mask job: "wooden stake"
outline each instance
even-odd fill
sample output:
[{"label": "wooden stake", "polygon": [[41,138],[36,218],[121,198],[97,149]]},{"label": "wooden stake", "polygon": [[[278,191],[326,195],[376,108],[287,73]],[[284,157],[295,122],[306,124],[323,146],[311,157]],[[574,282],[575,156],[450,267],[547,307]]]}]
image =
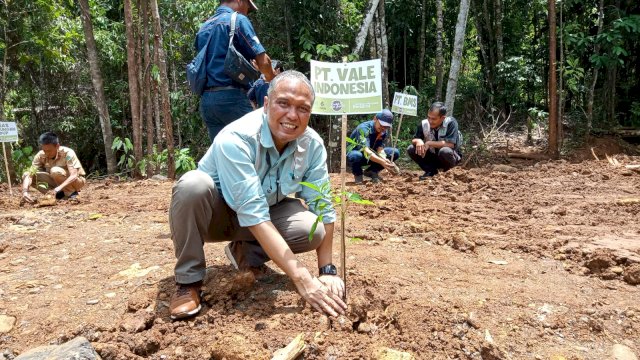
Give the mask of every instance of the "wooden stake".
[{"label": "wooden stake", "polygon": [[[403,117],[404,114],[400,114],[399,123],[397,127],[396,135],[395,139],[392,139],[392,147],[395,149],[399,140],[399,135],[401,128]],[[394,162],[393,159],[393,155],[391,161]],[[393,141],[394,140],[396,141]]]},{"label": "wooden stake", "polygon": [[2,144],[3,154],[6,170],[7,180],[9,188],[10,194],[12,197],[13,195],[11,181],[10,175],[9,172],[8,162],[6,153],[5,144],[3,143],[0,143],[1,144]]},{"label": "wooden stake", "polygon": [[342,117],[341,132],[342,130],[341,139],[341,212],[340,216],[341,220],[341,267],[340,269],[342,278],[345,284],[345,289],[344,298],[345,300],[347,295],[346,288],[347,290],[346,281],[347,283],[346,274],[346,229],[345,225],[346,211],[346,196],[345,194],[346,190],[345,186],[346,172],[346,144],[348,120],[347,115],[343,113]]},{"label": "wooden stake", "polygon": [[290,343],[284,348],[278,350],[273,354],[272,360],[293,360],[299,357],[302,353],[306,347],[304,340],[304,333],[301,333]]}]

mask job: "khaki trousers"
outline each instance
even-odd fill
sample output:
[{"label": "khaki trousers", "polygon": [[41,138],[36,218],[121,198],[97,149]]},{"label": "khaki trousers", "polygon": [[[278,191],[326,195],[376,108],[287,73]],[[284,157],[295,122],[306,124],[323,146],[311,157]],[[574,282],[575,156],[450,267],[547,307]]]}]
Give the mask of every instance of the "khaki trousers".
[{"label": "khaki trousers", "polygon": [[[237,215],[226,203],[216,187],[212,178],[202,171],[194,170],[183,175],[173,187],[171,203],[169,211],[169,221],[176,258],[175,273],[176,282],[183,284],[193,283],[204,279],[206,271],[204,248],[204,242],[213,242],[232,241],[230,247],[236,261],[240,267],[258,267],[270,260],[268,256],[248,228],[239,226]],[[324,239],[325,231],[323,224],[318,224],[313,239],[309,241],[308,236],[317,216],[302,206],[301,200],[286,197],[283,201],[269,208],[271,221],[295,254],[315,250]]]},{"label": "khaki trousers", "polygon": [[[50,172],[36,172],[36,184],[31,184],[38,190],[43,193],[53,189],[63,183],[68,177],[68,171],[61,167],[52,167]],[[67,197],[74,192],[80,191],[86,183],[86,179],[79,175],[75,181],[63,188],[63,191]],[[48,187],[46,190],[38,185],[42,183],[46,183]]]}]

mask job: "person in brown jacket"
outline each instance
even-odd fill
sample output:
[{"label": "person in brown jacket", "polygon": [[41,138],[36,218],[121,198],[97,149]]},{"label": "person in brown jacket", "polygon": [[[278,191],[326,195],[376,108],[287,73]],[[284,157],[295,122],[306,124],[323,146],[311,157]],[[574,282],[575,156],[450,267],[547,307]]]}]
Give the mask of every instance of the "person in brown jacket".
[{"label": "person in brown jacket", "polygon": [[84,177],[86,174],[74,151],[67,147],[61,146],[57,135],[52,132],[47,132],[40,135],[39,142],[41,150],[34,156],[32,163],[31,171],[26,171],[23,175],[23,200],[30,203],[34,203],[34,199],[29,195],[29,188],[32,184],[38,190],[43,193],[52,191],[55,195],[56,199],[62,199],[66,197],[71,200],[76,200],[78,193],[84,186],[86,182]]}]

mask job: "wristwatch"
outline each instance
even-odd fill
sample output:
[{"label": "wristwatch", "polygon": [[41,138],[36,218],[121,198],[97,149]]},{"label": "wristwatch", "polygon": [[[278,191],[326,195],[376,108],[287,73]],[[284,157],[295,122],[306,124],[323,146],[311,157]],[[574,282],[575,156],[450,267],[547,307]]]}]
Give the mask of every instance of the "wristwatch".
[{"label": "wristwatch", "polygon": [[336,266],[330,263],[331,264],[328,264],[319,268],[319,275],[337,275],[337,270]]}]

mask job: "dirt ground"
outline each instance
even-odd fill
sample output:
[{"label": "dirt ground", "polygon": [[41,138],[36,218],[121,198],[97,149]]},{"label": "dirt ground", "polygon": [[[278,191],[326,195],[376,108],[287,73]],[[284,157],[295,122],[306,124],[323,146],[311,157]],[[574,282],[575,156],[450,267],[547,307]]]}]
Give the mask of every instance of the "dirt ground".
[{"label": "dirt ground", "polygon": [[[174,254],[167,221],[172,182],[166,181],[92,181],[81,195],[81,204],[59,203],[55,206],[38,208],[18,205],[18,194],[11,198],[5,186],[0,195],[0,315],[17,318],[11,330],[0,334],[0,353],[7,359],[36,346],[61,343],[80,335],[89,339],[103,359],[267,359],[301,332],[306,337],[305,359],[368,359],[383,347],[410,353],[418,359],[608,359],[613,344],[624,344],[640,355],[640,199],[640,173],[624,168],[625,164],[640,164],[640,158],[618,155],[619,167],[604,160],[527,162],[470,169],[456,169],[427,181],[418,181],[418,171],[385,177],[383,184],[348,185],[348,189],[376,202],[376,206],[352,205],[347,217],[347,277],[349,317],[326,319],[303,304],[289,280],[271,263],[274,273],[256,282],[251,274],[235,272],[225,259],[222,243],[206,244],[208,274],[205,283],[204,310],[192,320],[172,322],[168,316],[168,303],[173,287]],[[308,266],[315,269],[315,256],[307,253],[301,257]],[[334,259],[339,262],[339,247],[336,243]],[[339,176],[332,176],[332,184],[339,186]]]}]

